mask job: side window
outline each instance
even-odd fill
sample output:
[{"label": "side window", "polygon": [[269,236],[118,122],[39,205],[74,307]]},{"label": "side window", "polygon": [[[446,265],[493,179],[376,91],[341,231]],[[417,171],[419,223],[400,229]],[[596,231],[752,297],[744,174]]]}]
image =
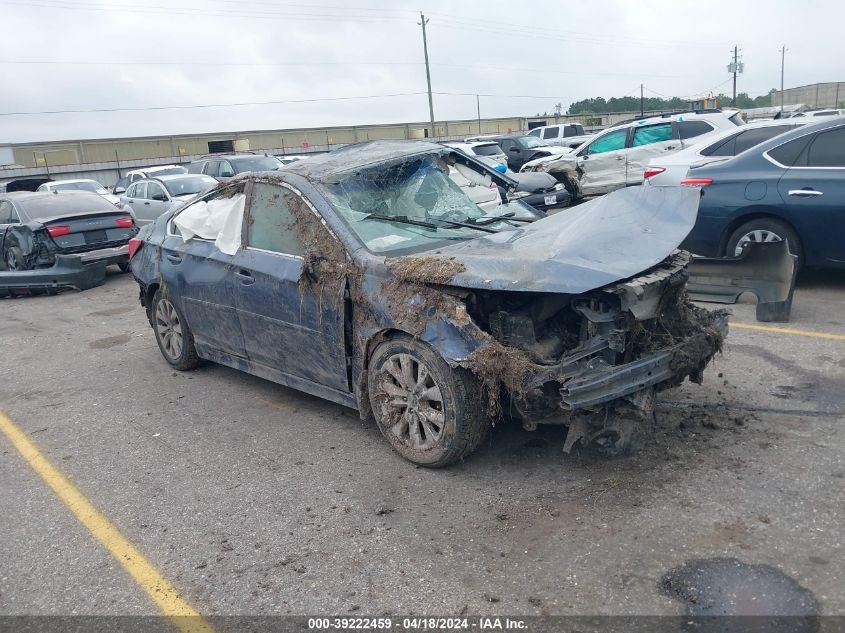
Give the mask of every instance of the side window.
[{"label": "side window", "polygon": [[135,173],[137,174],[132,174],[128,177],[130,182],[134,182],[143,178],[144,177],[140,174]]},{"label": "side window", "polygon": [[628,131],[627,129],[620,129],[608,133],[592,142],[582,151],[582,155],[589,155],[602,153],[624,149]]},{"label": "side window", "polygon": [[713,131],[715,128],[705,121],[696,120],[694,121],[677,121],[677,126],[679,134],[679,138],[683,140],[696,137]]},{"label": "side window", "polygon": [[147,188],[146,197],[149,199],[159,201],[167,201],[168,198],[165,191],[162,186],[157,183],[153,182],[147,183]]},{"label": "side window", "polygon": [[202,172],[204,164],[205,163],[197,161],[199,162],[193,162],[189,165],[188,169],[188,173],[198,174]]},{"label": "side window", "polygon": [[733,155],[739,154],[792,128],[794,126],[771,126],[762,128],[747,130],[741,133],[736,139],[736,145]]},{"label": "side window", "polygon": [[136,193],[137,186],[135,185],[130,185],[126,192],[126,196],[130,198],[134,198],[136,197]]},{"label": "side window", "polygon": [[514,146],[514,142],[511,140],[507,139],[503,139],[500,143],[501,148],[502,147],[503,151],[507,152]]},{"label": "side window", "polygon": [[735,149],[736,145],[736,138],[742,134],[740,131],[740,133],[734,134],[711,145],[701,151],[701,154],[705,156],[732,156],[736,155]]},{"label": "side window", "polygon": [[541,138],[540,137],[542,130],[541,128],[535,128],[528,133],[529,136],[533,136],[537,138]]},{"label": "side window", "polygon": [[232,177],[235,175],[235,171],[229,161],[219,161],[219,177]]},{"label": "side window", "polygon": [[557,138],[559,133],[559,127],[555,126],[556,127],[552,127],[546,128],[543,132],[542,138],[544,139]]},{"label": "side window", "polygon": [[[305,255],[306,249],[300,236],[304,233],[308,235],[307,227],[302,226],[303,220],[298,220],[292,209],[306,209],[305,203],[295,194],[286,188],[257,181],[254,185],[247,218],[247,230],[246,240],[247,246],[283,254],[301,256]],[[317,220],[308,209],[306,218],[316,224]]]},{"label": "side window", "polygon": [[134,188],[135,194],[131,197],[142,199],[146,199],[146,191],[147,183],[142,182],[134,184],[135,190]]},{"label": "side window", "polygon": [[665,124],[660,124],[635,128],[633,138],[632,147],[642,146],[664,141],[668,141],[672,139],[672,126],[669,122]]},{"label": "side window", "polygon": [[203,171],[204,174],[214,177],[218,177],[218,171],[219,161],[208,161],[205,165]]},{"label": "side window", "polygon": [[845,167],[845,126],[818,133],[815,139],[810,146],[807,157],[807,166],[812,167]]},{"label": "side window", "polygon": [[2,201],[0,204],[0,224],[12,224],[12,207],[10,202],[6,201]]},{"label": "side window", "polygon": [[793,140],[776,147],[768,151],[768,155],[777,162],[787,167],[796,166],[801,166],[806,164],[806,154],[804,151],[812,135],[808,135]]}]

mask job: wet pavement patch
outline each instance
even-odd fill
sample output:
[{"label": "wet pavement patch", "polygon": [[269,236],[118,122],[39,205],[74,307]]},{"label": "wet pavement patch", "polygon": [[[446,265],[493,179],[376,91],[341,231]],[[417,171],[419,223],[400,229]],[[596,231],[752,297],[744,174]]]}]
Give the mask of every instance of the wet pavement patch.
[{"label": "wet pavement patch", "polygon": [[[686,605],[686,614],[690,616],[755,616],[746,620],[746,625],[766,619],[766,631],[784,631],[807,632],[819,630],[817,617],[821,609],[813,593],[776,568],[766,565],[751,565],[733,558],[715,558],[689,561],[683,566],[671,570],[660,580],[660,588],[663,593]],[[713,621],[718,628],[696,627],[697,630],[759,630],[754,626],[750,629],[727,626],[723,620],[720,625]]]}]

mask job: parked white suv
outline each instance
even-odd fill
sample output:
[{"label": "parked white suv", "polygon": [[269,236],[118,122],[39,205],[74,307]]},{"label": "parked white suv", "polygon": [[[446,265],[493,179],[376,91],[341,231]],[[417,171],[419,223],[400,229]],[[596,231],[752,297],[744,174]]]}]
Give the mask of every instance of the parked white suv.
[{"label": "parked white suv", "polygon": [[465,142],[447,142],[442,144],[458,149],[470,156],[484,157],[489,159],[500,165],[507,165],[507,157],[501,147],[494,141],[469,141]]},{"label": "parked white suv", "polygon": [[577,148],[585,142],[593,138],[594,134],[586,134],[582,125],[578,124],[559,124],[555,125],[543,126],[532,129],[528,133],[529,136],[534,136],[548,144],[558,146],[573,148]]},{"label": "parked white suv", "polygon": [[738,111],[710,111],[706,112],[689,112],[668,114],[630,121],[608,128],[570,153],[542,158],[527,162],[519,171],[547,171],[566,185],[571,194],[587,196],[603,194],[621,187],[642,184],[647,163],[653,158],[679,151],[700,141],[704,136],[745,124]]},{"label": "parked white suv", "polygon": [[657,186],[679,186],[682,179],[686,177],[691,166],[701,166],[706,164],[725,160],[789,130],[815,121],[809,117],[758,121],[714,135],[709,135],[702,141],[679,152],[650,159],[644,175],[644,185]]}]

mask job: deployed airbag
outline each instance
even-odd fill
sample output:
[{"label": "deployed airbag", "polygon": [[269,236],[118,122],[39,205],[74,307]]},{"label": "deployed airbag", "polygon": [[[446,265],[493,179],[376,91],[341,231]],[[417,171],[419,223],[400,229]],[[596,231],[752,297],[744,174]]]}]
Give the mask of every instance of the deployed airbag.
[{"label": "deployed airbag", "polygon": [[245,196],[242,192],[228,198],[219,198],[208,201],[202,201],[189,206],[174,218],[174,223],[178,228],[184,242],[196,237],[214,241],[217,248],[222,252],[229,255],[234,255],[242,245],[241,230],[245,205]]}]

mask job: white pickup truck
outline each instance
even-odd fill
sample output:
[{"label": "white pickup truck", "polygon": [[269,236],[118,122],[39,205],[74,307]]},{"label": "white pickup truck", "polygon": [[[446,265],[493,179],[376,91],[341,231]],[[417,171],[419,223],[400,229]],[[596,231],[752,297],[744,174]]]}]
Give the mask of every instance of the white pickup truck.
[{"label": "white pickup truck", "polygon": [[541,140],[548,145],[553,145],[571,148],[576,148],[594,136],[593,134],[585,134],[583,125],[570,123],[564,124],[544,126],[535,128],[528,132],[528,136],[534,136]]}]

